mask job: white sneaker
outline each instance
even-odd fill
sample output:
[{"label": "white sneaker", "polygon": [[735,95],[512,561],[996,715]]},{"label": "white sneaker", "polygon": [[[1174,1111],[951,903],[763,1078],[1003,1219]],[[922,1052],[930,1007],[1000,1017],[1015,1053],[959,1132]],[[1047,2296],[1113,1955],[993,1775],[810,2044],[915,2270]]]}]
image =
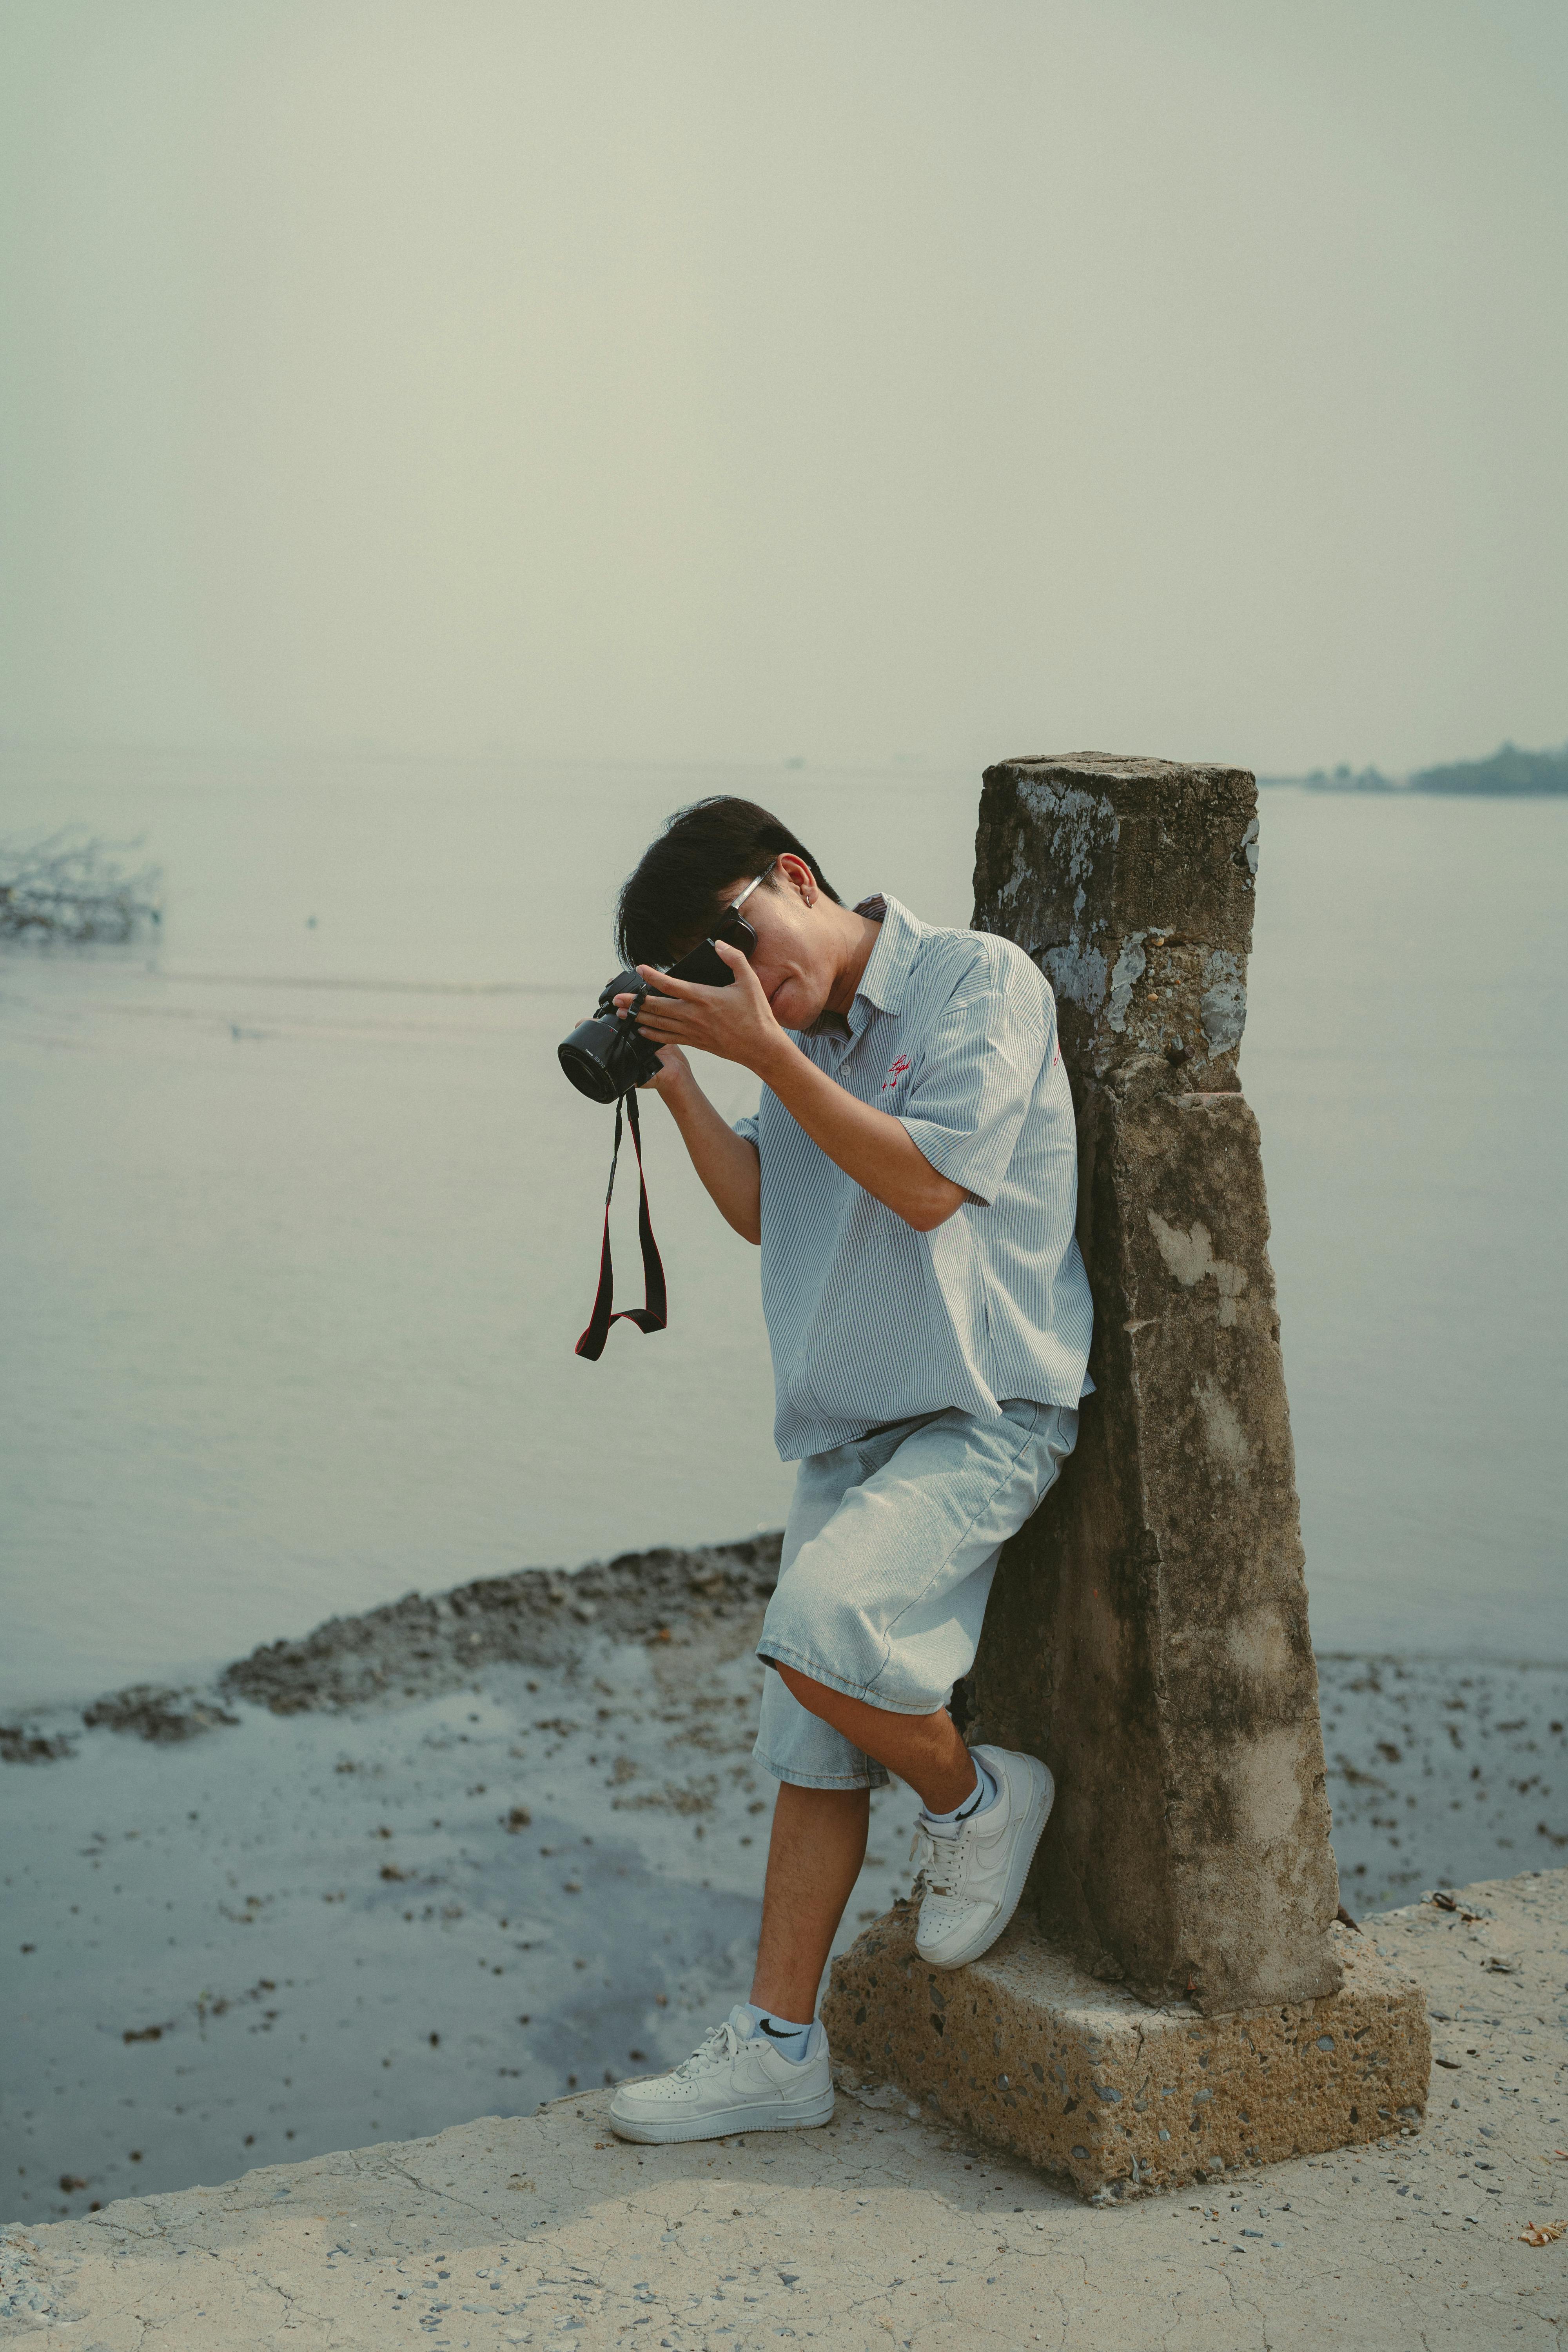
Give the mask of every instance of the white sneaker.
[{"label": "white sneaker", "polygon": [[737,2133],[820,2126],[831,2120],[835,2100],[828,2041],[820,2021],[815,2023],[806,2058],[795,2062],[782,2056],[760,2035],[749,2034],[750,2014],[738,2005],[725,2022],[713,2028],[691,2056],[667,2074],[624,2083],[616,2089],[608,2111],[612,2128],[620,2137],[641,2143],[681,2142],[719,2137]]},{"label": "white sneaker", "polygon": [[981,1745],[971,1751],[997,1782],[998,1798],[988,1809],[971,1817],[951,1836],[942,1837],[917,1824],[911,1858],[919,1864],[916,1892],[922,1892],[915,1948],[921,1961],[942,1969],[957,1969],[978,1958],[996,1941],[1013,1916],[1054,1800],[1053,1776],[1038,1758]]}]

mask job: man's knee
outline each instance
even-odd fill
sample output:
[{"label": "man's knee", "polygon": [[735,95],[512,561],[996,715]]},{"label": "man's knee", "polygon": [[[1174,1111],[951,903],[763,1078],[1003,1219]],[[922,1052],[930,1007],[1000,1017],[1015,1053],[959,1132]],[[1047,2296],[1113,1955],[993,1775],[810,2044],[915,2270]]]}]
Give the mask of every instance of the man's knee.
[{"label": "man's knee", "polygon": [[825,1685],[815,1681],[790,1665],[775,1663],[775,1669],[785,1687],[803,1707],[817,1717],[826,1719],[833,1709],[835,1701],[839,1696]]}]

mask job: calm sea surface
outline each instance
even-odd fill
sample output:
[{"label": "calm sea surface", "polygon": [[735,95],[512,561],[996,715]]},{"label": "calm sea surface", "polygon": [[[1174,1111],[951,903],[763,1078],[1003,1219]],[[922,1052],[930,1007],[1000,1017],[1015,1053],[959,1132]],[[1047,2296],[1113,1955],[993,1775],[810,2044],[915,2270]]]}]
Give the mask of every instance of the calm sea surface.
[{"label": "calm sea surface", "polygon": [[[553,1050],[612,967],[607,919],[616,887],[665,813],[705,790],[741,789],[778,807],[814,845],[846,898],[885,887],[935,922],[968,921],[977,778],[957,774],[520,768],[10,752],[0,763],[0,836],[71,823],[144,845],[165,869],[167,921],[154,957],[0,956],[0,1702],[13,1708],[224,1660],[253,1644],[417,1588],[658,1543],[732,1537],[782,1520],[791,1479],[771,1446],[772,1393],[754,1255],[710,1213],[660,1108],[648,1107],[650,1189],[671,1287],[673,1328],[650,1340],[620,1325],[597,1368],[571,1354],[593,1291],[610,1118],[566,1088]],[[1563,1237],[1568,803],[1362,798],[1264,792],[1258,915],[1242,1077],[1262,1123],[1318,1646],[1568,1658],[1564,1569],[1568,1393]],[[755,1101],[745,1074],[710,1065],[710,1091],[733,1114]],[[621,1218],[622,1304],[633,1297],[632,1187]]]}]

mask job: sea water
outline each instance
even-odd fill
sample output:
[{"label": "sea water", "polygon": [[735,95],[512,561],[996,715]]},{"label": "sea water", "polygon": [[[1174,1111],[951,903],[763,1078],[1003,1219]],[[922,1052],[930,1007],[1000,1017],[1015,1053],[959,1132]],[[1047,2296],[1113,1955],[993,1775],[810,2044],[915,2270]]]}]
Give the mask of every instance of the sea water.
[{"label": "sea water", "polygon": [[[671,1292],[670,1329],[648,1339],[620,1324],[596,1367],[572,1354],[594,1291],[612,1120],[561,1078],[553,1050],[611,971],[614,891],[666,813],[707,791],[737,790],[775,807],[813,846],[847,899],[881,887],[936,923],[969,919],[978,778],[925,769],[842,772],[10,751],[0,765],[0,837],[79,824],[163,865],[166,917],[157,943],[134,952],[0,955],[0,1705],[17,1709],[141,1677],[200,1671],[262,1642],[418,1588],[653,1545],[734,1538],[783,1520],[792,1473],[776,1460],[755,1255],[710,1210],[661,1106],[647,1105],[648,1180]],[[1261,1123],[1318,1646],[1563,1659],[1568,1656],[1564,1586],[1563,1003],[1568,803],[1342,795],[1265,790],[1258,918],[1242,1078]],[[629,1154],[616,1191],[617,1304],[640,1297]],[[702,1078],[729,1116],[755,1103],[746,1073],[706,1062]]]}]

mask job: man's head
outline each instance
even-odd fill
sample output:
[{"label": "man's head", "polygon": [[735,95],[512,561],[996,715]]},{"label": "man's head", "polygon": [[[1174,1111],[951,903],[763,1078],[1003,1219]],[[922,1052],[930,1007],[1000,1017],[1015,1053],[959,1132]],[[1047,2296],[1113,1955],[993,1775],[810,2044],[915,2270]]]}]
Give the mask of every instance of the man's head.
[{"label": "man's head", "polygon": [[617,917],[617,941],[627,964],[669,965],[715,931],[725,910],[759,875],[766,877],[747,898],[742,916],[758,935],[751,963],[783,1026],[808,1028],[825,1008],[859,928],[847,914],[812,854],[774,815],[753,803],[718,795],[677,813],[646,853],[622,890]]}]

